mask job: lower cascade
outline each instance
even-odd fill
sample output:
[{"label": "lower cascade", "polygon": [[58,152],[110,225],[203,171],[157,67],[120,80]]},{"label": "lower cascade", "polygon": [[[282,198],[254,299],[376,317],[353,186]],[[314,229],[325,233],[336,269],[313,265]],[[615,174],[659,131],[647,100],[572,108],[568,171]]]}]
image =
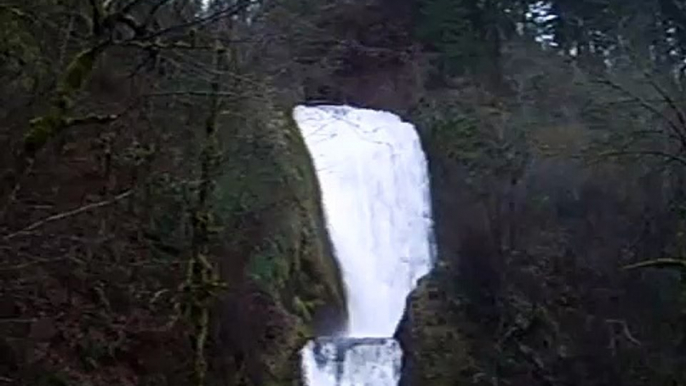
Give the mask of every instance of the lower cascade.
[{"label": "lower cascade", "polygon": [[327,226],[347,291],[349,321],[347,329],[332,337],[320,337],[308,343],[301,352],[304,378],[308,386],[396,386],[400,378],[402,351],[398,343],[392,337],[403,314],[407,296],[420,278],[430,271],[433,258],[431,241],[432,223],[427,162],[414,126],[387,112],[343,106],[297,106],[294,111],[294,117],[302,133],[313,161],[321,188]]},{"label": "lower cascade", "polygon": [[402,352],[397,341],[391,338],[339,338],[323,337],[310,342],[304,347],[302,356],[304,376],[309,385],[338,385],[347,386],[360,385],[393,386],[397,385],[400,377],[401,361]]}]

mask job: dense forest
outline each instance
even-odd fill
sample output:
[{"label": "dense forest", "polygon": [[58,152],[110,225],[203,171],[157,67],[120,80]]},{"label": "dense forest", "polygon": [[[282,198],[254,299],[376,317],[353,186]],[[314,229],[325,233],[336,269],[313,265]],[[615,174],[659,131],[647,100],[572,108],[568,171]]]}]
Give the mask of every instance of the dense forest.
[{"label": "dense forest", "polygon": [[313,165],[290,112],[295,104],[345,104],[391,111],[416,124],[429,160],[437,251],[436,268],[414,290],[397,334],[405,351],[402,386],[499,385],[686,386],[686,129],[686,2],[675,0],[0,0],[0,187],[0,385],[299,385],[298,350],[313,336],[334,333],[346,323],[345,292],[324,223]]}]

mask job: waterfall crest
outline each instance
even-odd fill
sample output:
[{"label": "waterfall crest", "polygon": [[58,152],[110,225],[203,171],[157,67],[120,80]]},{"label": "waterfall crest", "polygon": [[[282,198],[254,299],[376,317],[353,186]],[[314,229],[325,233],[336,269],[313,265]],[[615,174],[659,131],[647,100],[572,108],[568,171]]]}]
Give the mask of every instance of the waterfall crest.
[{"label": "waterfall crest", "polygon": [[348,328],[340,337],[321,337],[307,344],[302,353],[304,375],[309,386],[354,386],[358,385],[396,386],[400,375],[401,348],[392,337],[403,314],[406,298],[418,280],[430,270],[432,262],[431,231],[432,225],[427,164],[418,136],[413,126],[392,113],[344,106],[299,107],[294,110],[294,117],[302,133],[313,160],[321,188],[327,226],[347,291],[349,319]]}]

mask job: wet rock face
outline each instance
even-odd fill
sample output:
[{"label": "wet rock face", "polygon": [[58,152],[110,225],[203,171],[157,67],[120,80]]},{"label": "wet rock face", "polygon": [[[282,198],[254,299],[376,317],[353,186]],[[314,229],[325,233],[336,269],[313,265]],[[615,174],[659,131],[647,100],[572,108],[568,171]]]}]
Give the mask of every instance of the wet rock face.
[{"label": "wet rock face", "polygon": [[346,315],[344,311],[339,308],[336,304],[329,303],[327,304],[323,304],[319,306],[313,315],[312,325],[312,329],[315,336],[328,336],[336,334],[345,329],[346,321]]},{"label": "wet rock face", "polygon": [[470,384],[469,379],[463,379],[470,368],[472,363],[467,347],[463,339],[464,331],[460,331],[455,320],[458,316],[453,314],[447,294],[444,286],[440,285],[442,279],[440,269],[421,280],[420,284],[409,297],[405,314],[399,326],[396,337],[400,343],[404,353],[400,386],[433,386]]},{"label": "wet rock face", "polygon": [[[241,238],[234,233],[226,235],[226,257],[222,262],[222,276],[230,288],[218,303],[215,311],[212,365],[225,384],[266,385],[291,385],[299,381],[298,353],[308,339],[317,334],[324,334],[344,328],[347,317],[344,288],[325,227],[316,175],[302,138],[294,122],[284,114],[275,116],[261,127],[259,132],[242,132],[235,137],[246,143],[236,148],[250,150],[239,154],[245,161],[219,180],[218,206],[234,199],[232,188],[240,186],[241,191],[253,197],[248,208],[232,217],[241,227]],[[244,181],[242,176],[261,176]]]}]

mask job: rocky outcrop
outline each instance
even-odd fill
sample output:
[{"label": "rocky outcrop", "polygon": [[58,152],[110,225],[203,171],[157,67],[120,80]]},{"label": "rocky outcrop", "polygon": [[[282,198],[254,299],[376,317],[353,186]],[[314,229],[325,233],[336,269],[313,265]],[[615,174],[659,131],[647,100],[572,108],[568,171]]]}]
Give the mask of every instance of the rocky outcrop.
[{"label": "rocky outcrop", "polygon": [[288,113],[272,116],[258,131],[240,132],[236,137],[241,142],[230,155],[242,159],[219,180],[219,212],[233,213],[225,219],[235,219],[224,227],[241,231],[227,232],[226,251],[223,273],[232,288],[219,305],[217,325],[217,367],[227,378],[237,373],[245,383],[252,385],[283,385],[298,382],[298,352],[307,340],[316,335],[328,335],[343,328],[347,317],[343,284],[325,227],[318,184],[311,160],[299,131]]},{"label": "rocky outcrop", "polygon": [[460,316],[456,304],[457,300],[450,297],[446,288],[447,271],[440,267],[423,279],[408,298],[407,307],[396,334],[403,350],[403,369],[400,386],[435,386],[468,384],[468,374],[472,371],[473,365],[466,341],[469,333],[461,328],[457,320]]}]

